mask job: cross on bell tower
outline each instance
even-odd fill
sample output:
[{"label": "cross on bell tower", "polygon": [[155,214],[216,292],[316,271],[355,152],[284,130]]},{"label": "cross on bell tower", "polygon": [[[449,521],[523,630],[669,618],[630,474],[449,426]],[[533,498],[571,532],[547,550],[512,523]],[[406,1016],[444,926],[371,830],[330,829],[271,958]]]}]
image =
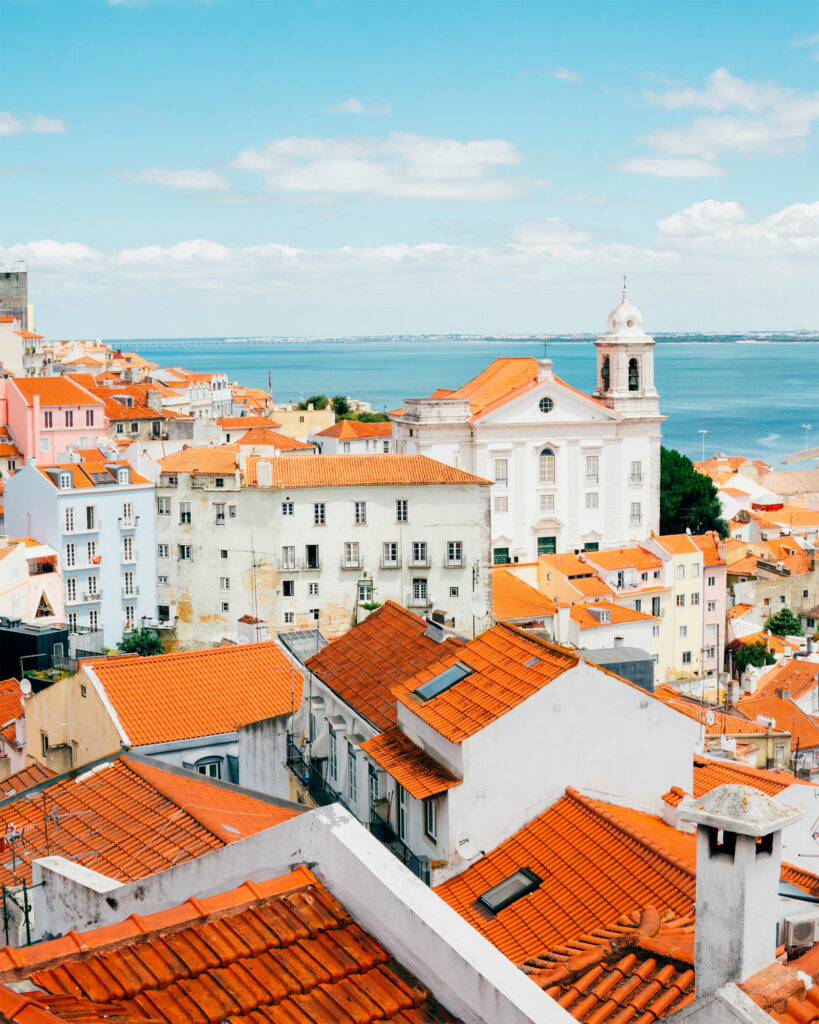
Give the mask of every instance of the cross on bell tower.
[{"label": "cross on bell tower", "polygon": [[642,313],[627,299],[627,276],[623,275],[622,301],[609,314],[606,333],[597,338],[597,385],[593,395],[626,418],[659,418],[658,396],[654,383],[653,349],[655,341],[643,332]]}]

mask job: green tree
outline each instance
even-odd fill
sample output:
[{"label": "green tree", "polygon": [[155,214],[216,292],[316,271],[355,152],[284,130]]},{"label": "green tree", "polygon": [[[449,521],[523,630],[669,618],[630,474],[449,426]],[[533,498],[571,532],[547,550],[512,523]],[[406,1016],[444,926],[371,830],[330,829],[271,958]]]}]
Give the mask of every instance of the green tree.
[{"label": "green tree", "polygon": [[314,409],[325,409],[329,402],[327,396],[319,394],[320,395],[313,395],[298,403],[297,409],[302,410],[306,410],[309,405],[313,405]]},{"label": "green tree", "polygon": [[660,516],[660,534],[679,534],[689,529],[694,534],[701,534],[708,531],[716,531],[722,539],[729,536],[728,526],[722,517],[721,508],[716,486],[710,478],[696,471],[691,460],[676,450],[661,447]]},{"label": "green tree", "polygon": [[762,640],[748,644],[740,643],[735,649],[733,655],[734,665],[738,673],[740,683],[744,673],[749,666],[759,667],[775,664],[775,658],[767,649]]},{"label": "green tree", "polygon": [[342,419],[348,417],[351,411],[349,402],[345,396],[341,395],[335,395],[331,400],[331,404],[332,408],[335,413],[337,418]]},{"label": "green tree", "polygon": [[789,608],[783,608],[768,618],[764,624],[764,628],[773,634],[779,636],[788,636],[790,635],[799,636],[803,635],[803,631],[800,621]]},{"label": "green tree", "polygon": [[161,654],[164,652],[163,644],[156,632],[148,628],[138,628],[133,631],[118,644],[119,650],[123,653],[134,653],[144,657]]}]

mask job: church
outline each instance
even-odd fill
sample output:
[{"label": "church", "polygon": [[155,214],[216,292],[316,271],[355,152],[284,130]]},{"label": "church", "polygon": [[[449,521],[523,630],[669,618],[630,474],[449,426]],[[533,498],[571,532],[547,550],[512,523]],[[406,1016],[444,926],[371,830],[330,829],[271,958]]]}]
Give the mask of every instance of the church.
[{"label": "church", "polygon": [[407,454],[423,454],[492,481],[491,530],[494,563],[533,561],[537,555],[569,550],[594,550],[623,546],[657,531],[659,522],[661,416],[653,366],[654,339],[644,333],[640,311],[629,302],[624,288],[621,302],[609,314],[606,332],[597,338],[597,383],[592,396],[579,392],[554,374],[551,360],[525,357],[498,358],[476,377],[455,390],[438,389],[428,398],[406,400],[404,409],[392,414],[394,451]]}]

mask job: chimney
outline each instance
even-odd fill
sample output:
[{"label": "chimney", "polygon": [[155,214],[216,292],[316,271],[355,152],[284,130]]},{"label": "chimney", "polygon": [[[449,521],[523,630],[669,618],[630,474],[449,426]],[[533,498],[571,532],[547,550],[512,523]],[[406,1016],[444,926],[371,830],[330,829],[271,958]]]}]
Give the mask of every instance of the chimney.
[{"label": "chimney", "polygon": [[624,645],[624,637],[620,635],[614,637],[614,648],[622,648]]},{"label": "chimney", "polygon": [[444,642],[447,635],[442,624],[432,619],[427,619],[424,635],[438,643]]},{"label": "chimney", "polygon": [[256,463],[257,486],[262,487],[272,487],[272,465],[268,460],[262,459],[258,459]]},{"label": "chimney", "polygon": [[791,699],[791,692],[790,688],[775,688],[776,697],[777,696],[783,699]]},{"label": "chimney", "polygon": [[774,960],[776,953],[782,830],[802,818],[804,810],[780,804],[753,787],[738,785],[722,785],[698,799],[688,798],[677,807],[677,818],[697,825],[695,960],[695,990],[697,1000],[730,983],[739,984]]},{"label": "chimney", "polygon": [[537,377],[537,382],[540,383],[552,380],[552,368],[553,364],[551,360],[546,358],[536,360],[538,364]]},{"label": "chimney", "polygon": [[156,388],[148,388],[146,391],[146,405],[153,411],[158,412],[162,412],[162,398],[161,391]]}]

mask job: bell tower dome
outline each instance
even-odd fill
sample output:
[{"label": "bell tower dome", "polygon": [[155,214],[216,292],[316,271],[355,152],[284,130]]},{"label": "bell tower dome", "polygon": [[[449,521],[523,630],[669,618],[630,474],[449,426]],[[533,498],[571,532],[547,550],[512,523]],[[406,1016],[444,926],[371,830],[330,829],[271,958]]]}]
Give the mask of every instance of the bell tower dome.
[{"label": "bell tower dome", "polygon": [[625,417],[636,419],[660,417],[658,395],[654,385],[653,338],[644,333],[641,313],[628,299],[624,278],[622,299],[608,316],[606,333],[597,338],[597,382],[593,396]]}]

